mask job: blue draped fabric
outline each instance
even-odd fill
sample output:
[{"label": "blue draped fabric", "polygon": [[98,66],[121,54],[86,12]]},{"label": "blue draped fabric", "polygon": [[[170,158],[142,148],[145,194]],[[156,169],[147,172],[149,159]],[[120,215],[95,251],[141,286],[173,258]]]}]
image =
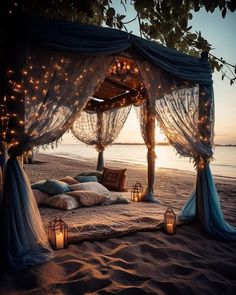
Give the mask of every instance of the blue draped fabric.
[{"label": "blue draped fabric", "polygon": [[197,216],[200,220],[204,228],[211,237],[223,240],[229,240],[236,241],[236,227],[229,224],[225,221],[222,213],[218,194],[215,185],[209,165],[207,163],[203,169],[199,169],[197,179],[197,189],[196,187],[198,197],[196,201],[196,193],[194,192],[190,197],[181,211],[179,215],[179,220],[192,220],[196,215],[196,202],[197,204]]},{"label": "blue draped fabric", "polygon": [[113,54],[122,52],[132,47],[145,59],[151,62],[162,69],[175,76],[182,79],[200,84],[212,84],[212,78],[210,66],[207,60],[193,57],[177,51],[177,50],[168,48],[156,43],[145,40],[139,37],[119,30],[71,22],[43,17],[29,15],[25,15],[20,22],[22,25],[21,29],[22,31],[18,33],[18,37],[23,38],[28,42],[30,41],[41,46],[45,46],[65,52],[80,54]]},{"label": "blue draped fabric", "polygon": [[29,181],[22,168],[16,158],[12,156],[8,160],[5,168],[2,203],[1,202],[0,221],[1,262],[6,268],[12,271],[20,271],[30,266],[42,263],[52,258],[54,254],[49,245],[43,227],[37,205],[32,192]]},{"label": "blue draped fabric", "polygon": [[178,216],[179,220],[184,221],[188,221],[193,220],[196,216],[196,192],[194,191],[189,197],[183,208],[181,210]]}]

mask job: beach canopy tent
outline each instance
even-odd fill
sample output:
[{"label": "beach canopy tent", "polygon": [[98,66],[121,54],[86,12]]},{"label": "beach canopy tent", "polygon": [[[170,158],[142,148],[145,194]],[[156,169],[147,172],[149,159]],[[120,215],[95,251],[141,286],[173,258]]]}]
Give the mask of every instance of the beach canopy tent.
[{"label": "beach canopy tent", "polygon": [[[48,244],[36,203],[27,177],[17,159],[25,151],[35,146],[47,144],[58,139],[70,128],[76,130],[76,123],[82,111],[98,116],[96,120],[111,117],[117,131],[129,112],[129,105],[139,105],[141,131],[148,150],[148,185],[146,201],[153,201],[153,190],[155,163],[155,142],[154,133],[155,119],[157,119],[167,138],[179,154],[193,159],[198,170],[196,189],[183,209],[180,218],[189,219],[197,216],[208,233],[217,238],[224,239],[236,239],[236,229],[225,223],[220,207],[219,200],[209,166],[212,154],[214,119],[214,107],[211,69],[206,58],[195,58],[127,33],[112,29],[35,16],[23,15],[8,23],[13,25],[5,30],[5,42],[7,46],[2,59],[4,73],[1,73],[5,87],[1,89],[1,108],[2,112],[1,133],[1,141],[2,159],[7,148],[9,157],[3,172],[4,178],[2,191],[0,232],[1,238],[1,260],[7,268],[18,270],[46,261],[52,257],[53,253]],[[123,82],[112,78],[111,69],[117,59],[128,60],[137,65],[140,76]],[[125,108],[123,119],[116,120],[115,112],[116,108]],[[99,138],[95,143],[101,151]],[[114,138],[110,138],[104,145],[109,144]]]}]

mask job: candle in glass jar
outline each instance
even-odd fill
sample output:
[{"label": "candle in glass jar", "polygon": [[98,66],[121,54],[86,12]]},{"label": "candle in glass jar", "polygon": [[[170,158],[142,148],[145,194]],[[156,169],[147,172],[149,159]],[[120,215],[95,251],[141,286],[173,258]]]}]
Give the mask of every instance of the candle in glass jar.
[{"label": "candle in glass jar", "polygon": [[174,228],[172,223],[167,223],[166,226],[166,232],[169,234],[173,234],[174,232]]},{"label": "candle in glass jar", "polygon": [[138,202],[139,201],[139,197],[137,196],[134,197],[134,202]]},{"label": "candle in glass jar", "polygon": [[56,235],[56,248],[59,249],[63,249],[64,247],[64,237],[62,232],[61,232],[57,234]]}]

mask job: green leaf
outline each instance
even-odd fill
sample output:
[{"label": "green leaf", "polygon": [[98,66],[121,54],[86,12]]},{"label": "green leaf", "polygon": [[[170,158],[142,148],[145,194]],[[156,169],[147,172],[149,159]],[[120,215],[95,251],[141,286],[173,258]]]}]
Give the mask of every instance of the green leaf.
[{"label": "green leaf", "polygon": [[110,7],[107,11],[107,17],[114,17],[115,16],[115,12],[114,8],[112,8]]},{"label": "green leaf", "polygon": [[189,34],[188,33],[188,37],[193,40],[197,39],[198,35],[197,37],[197,34],[193,33]]},{"label": "green leaf", "polygon": [[226,7],[225,6],[222,11],[222,16],[224,19],[227,11]]},{"label": "green leaf", "polygon": [[127,16],[125,15],[120,15],[119,18],[121,20],[125,18]]}]

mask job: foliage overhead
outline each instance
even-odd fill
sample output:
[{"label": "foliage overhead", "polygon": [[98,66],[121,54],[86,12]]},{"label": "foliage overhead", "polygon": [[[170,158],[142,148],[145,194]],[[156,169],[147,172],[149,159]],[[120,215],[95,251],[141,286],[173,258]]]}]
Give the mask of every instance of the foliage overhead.
[{"label": "foliage overhead", "polygon": [[[193,17],[193,13],[197,12],[201,9],[205,9],[208,13],[212,13],[219,9],[223,18],[227,17],[227,13],[236,11],[236,4],[235,0],[119,0],[50,0],[46,1],[30,0],[23,0],[18,3],[17,1],[8,1],[8,5],[5,6],[5,13],[12,13],[16,10],[31,12],[52,17],[102,26],[104,25],[122,30],[129,31],[128,27],[131,22],[137,23],[141,37],[158,42],[169,47],[179,50],[194,56],[199,56],[203,50],[209,53],[209,61],[213,70],[222,71],[222,79],[228,78],[231,86],[236,80],[236,65],[229,64],[224,58],[214,56],[211,52],[213,49],[211,44],[203,37],[201,32],[192,32],[192,26],[189,26],[189,22]],[[132,10],[134,17],[127,21],[129,15],[128,11]],[[122,15],[119,11],[125,11]]]}]

